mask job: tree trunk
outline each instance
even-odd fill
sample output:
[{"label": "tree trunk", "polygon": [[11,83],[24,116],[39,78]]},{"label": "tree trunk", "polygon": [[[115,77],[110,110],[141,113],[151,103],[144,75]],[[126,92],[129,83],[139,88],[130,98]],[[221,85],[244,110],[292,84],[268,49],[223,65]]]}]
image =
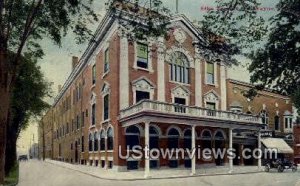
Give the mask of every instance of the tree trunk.
[{"label": "tree trunk", "polygon": [[0,184],[4,184],[5,168],[5,158],[6,138],[6,132],[7,132],[6,128],[7,126],[8,112],[10,104],[10,92],[8,80],[10,76],[9,75],[9,69],[7,64],[6,57],[7,56],[5,52],[0,50],[0,104],[0,154]]},{"label": "tree trunk", "polygon": [[15,165],[17,160],[16,143],[16,137],[10,136],[11,137],[7,138],[6,148],[6,152],[5,152],[7,156],[6,155],[5,162],[5,175],[8,176],[8,175],[12,169]]}]

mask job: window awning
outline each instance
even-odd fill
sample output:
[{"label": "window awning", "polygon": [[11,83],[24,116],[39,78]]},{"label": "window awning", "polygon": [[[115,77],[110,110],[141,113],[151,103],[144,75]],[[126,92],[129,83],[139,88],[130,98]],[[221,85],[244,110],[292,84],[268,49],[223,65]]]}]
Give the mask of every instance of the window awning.
[{"label": "window awning", "polygon": [[263,138],[265,139],[261,139],[261,141],[266,148],[269,149],[277,149],[278,153],[291,154],[295,153],[294,152],[293,150],[283,139],[279,138]]}]

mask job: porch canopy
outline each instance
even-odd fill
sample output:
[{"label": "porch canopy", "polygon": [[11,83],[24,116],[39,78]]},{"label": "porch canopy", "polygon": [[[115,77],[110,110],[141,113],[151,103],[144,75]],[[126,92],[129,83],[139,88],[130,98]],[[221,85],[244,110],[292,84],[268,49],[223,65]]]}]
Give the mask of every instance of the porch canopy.
[{"label": "porch canopy", "polygon": [[269,149],[277,149],[278,153],[288,154],[292,154],[294,153],[293,149],[282,139],[280,138],[263,138],[265,139],[261,139],[261,141],[266,148]]}]

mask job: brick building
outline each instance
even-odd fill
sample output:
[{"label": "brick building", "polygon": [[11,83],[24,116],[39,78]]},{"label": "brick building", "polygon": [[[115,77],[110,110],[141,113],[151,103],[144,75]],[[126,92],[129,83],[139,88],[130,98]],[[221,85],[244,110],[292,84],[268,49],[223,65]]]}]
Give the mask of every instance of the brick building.
[{"label": "brick building", "polygon": [[295,163],[300,164],[300,126],[298,123],[296,126],[295,124],[293,129],[294,139],[294,155]]},{"label": "brick building", "polygon": [[288,98],[266,91],[259,97],[250,102],[246,100],[238,92],[249,85],[236,81],[227,79],[227,66],[222,56],[213,56],[208,60],[202,56],[211,54],[208,50],[198,48],[205,40],[201,31],[194,26],[185,16],[177,16],[173,17],[169,26],[170,30],[168,39],[161,38],[151,38],[141,41],[133,41],[127,37],[129,33],[119,24],[117,18],[113,16],[109,12],[105,17],[96,32],[96,41],[90,44],[80,59],[72,57],[73,71],[61,89],[51,109],[42,119],[40,127],[40,140],[45,146],[45,157],[67,162],[83,164],[121,171],[144,168],[146,177],[150,174],[150,169],[165,167],[190,167],[193,173],[198,166],[229,166],[231,170],[234,165],[260,165],[260,160],[231,160],[226,157],[208,160],[194,157],[190,159],[186,157],[178,159],[167,159],[163,158],[153,159],[142,158],[138,159],[129,158],[123,159],[118,154],[126,154],[126,147],[129,146],[131,154],[134,145],[146,146],[150,148],[185,148],[190,149],[198,146],[209,148],[235,147],[239,154],[245,146],[253,149],[260,145],[260,136],[258,132],[263,126],[259,115],[266,114],[263,120],[272,129],[278,125],[273,119],[278,115],[279,119],[279,128],[277,132],[291,132],[284,129],[285,116],[291,113],[291,104]]}]

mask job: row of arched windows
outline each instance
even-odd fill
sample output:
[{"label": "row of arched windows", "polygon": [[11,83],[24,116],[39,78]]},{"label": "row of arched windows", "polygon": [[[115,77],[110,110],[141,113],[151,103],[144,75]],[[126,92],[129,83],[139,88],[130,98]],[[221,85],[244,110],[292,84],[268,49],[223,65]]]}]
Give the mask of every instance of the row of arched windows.
[{"label": "row of arched windows", "polygon": [[[105,133],[105,130],[101,130],[100,132],[90,133],[89,136],[89,150],[90,152],[95,151],[105,151],[106,149],[106,144],[107,144],[107,150],[113,150],[114,136],[113,129],[110,127]],[[107,143],[106,142],[105,144],[105,140],[107,140]]]}]

